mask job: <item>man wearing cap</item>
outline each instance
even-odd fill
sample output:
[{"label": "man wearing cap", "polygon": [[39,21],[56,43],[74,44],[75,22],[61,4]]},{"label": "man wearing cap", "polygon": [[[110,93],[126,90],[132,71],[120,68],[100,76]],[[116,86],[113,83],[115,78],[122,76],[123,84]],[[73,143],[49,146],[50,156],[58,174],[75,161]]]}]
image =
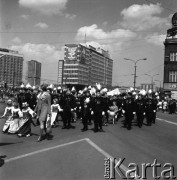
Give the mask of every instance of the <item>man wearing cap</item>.
[{"label": "man wearing cap", "polygon": [[17,95],[17,101],[19,105],[20,109],[22,109],[22,103],[25,102],[26,102],[25,95],[25,86],[23,84],[20,86],[19,93]]},{"label": "man wearing cap", "polygon": [[25,99],[31,109],[34,110],[37,103],[37,99],[34,93],[33,94],[33,90],[31,86],[29,85],[30,86],[26,86],[26,88]]},{"label": "man wearing cap", "polygon": [[[93,116],[94,124],[94,132],[98,132],[98,130],[102,132],[103,131],[102,126],[102,119],[104,114],[103,105],[103,100],[100,93],[100,90],[97,90],[96,92],[96,96],[93,100],[92,105],[92,112],[91,112]],[[98,129],[99,128],[101,129]]]},{"label": "man wearing cap", "polygon": [[137,121],[137,125],[141,128],[142,127],[145,113],[145,102],[144,102],[142,94],[139,93],[138,95],[138,99],[135,100],[135,106]]},{"label": "man wearing cap", "polygon": [[156,109],[154,105],[155,105],[152,98],[152,94],[148,94],[146,100],[145,105],[145,109],[147,124],[147,126],[151,126],[152,124],[152,122],[154,119]]},{"label": "man wearing cap", "polygon": [[71,124],[72,112],[74,109],[74,107],[75,103],[73,98],[72,97],[70,90],[67,90],[64,96],[63,100],[63,104],[61,108],[63,109],[63,125],[62,129],[68,129],[72,127]]},{"label": "man wearing cap", "polygon": [[135,112],[135,108],[134,99],[132,98],[132,94],[130,91],[127,95],[127,96],[124,101],[123,104],[122,108],[124,113],[125,119],[124,123],[124,127],[128,129],[129,130],[130,130],[132,125],[132,121],[134,117]]}]

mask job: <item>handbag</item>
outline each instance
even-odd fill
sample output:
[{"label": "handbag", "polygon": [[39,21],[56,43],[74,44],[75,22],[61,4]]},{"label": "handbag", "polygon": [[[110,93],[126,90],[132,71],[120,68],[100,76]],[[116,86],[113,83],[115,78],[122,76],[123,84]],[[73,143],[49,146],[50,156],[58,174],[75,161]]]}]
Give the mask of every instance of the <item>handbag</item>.
[{"label": "handbag", "polygon": [[52,132],[51,123],[51,116],[48,115],[47,118],[46,125],[47,133],[51,133]]}]

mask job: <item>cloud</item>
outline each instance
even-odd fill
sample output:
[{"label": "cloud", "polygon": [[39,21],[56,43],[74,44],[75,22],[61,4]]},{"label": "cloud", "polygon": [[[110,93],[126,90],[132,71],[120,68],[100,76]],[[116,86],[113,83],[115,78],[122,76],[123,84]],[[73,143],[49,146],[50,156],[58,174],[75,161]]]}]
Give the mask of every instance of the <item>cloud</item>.
[{"label": "cloud", "polygon": [[30,19],[29,18],[29,15],[24,14],[23,13],[20,17],[26,20]]},{"label": "cloud", "polygon": [[67,5],[68,0],[19,0],[19,5],[22,7],[28,8],[37,12],[39,12],[43,14],[49,15],[54,14],[62,14],[62,12],[66,7],[66,3]]},{"label": "cloud", "polygon": [[54,80],[55,82],[57,81],[58,67],[58,60],[63,59],[64,57],[64,47],[58,48],[55,46],[48,44],[39,44],[25,43],[27,44],[19,45],[14,45],[9,48],[15,50],[19,51],[19,53],[24,55],[24,73],[23,71],[24,76],[27,76],[27,61],[32,60],[37,60],[37,61],[42,63],[42,73],[41,77],[44,79]]},{"label": "cloud", "polygon": [[16,37],[11,41],[16,44],[20,44],[22,42],[20,38],[18,37]]},{"label": "cloud", "polygon": [[44,29],[48,28],[48,25],[45,23],[40,22],[36,24],[35,27],[38,27]]},{"label": "cloud", "polygon": [[123,15],[123,20],[120,24],[125,28],[127,28],[140,31],[143,30],[150,29],[154,27],[164,27],[164,25],[167,25],[168,27],[169,23],[168,18],[163,18],[156,16],[161,14],[163,10],[160,3],[156,3],[158,4],[151,4],[147,5],[145,4],[141,5],[135,4],[131,6],[126,9],[123,9],[121,12],[122,17]]},{"label": "cloud", "polygon": [[76,15],[74,14],[67,14],[66,13],[65,18],[72,20],[76,18]]},{"label": "cloud", "polygon": [[163,46],[163,42],[165,41],[166,37],[166,35],[164,34],[159,34],[155,33],[151,35],[148,35],[145,39],[147,42],[158,46]]},{"label": "cloud", "polygon": [[[100,44],[101,48],[106,49],[104,50],[109,50],[110,52],[116,50],[120,50],[125,44],[128,45],[127,41],[129,40],[136,37],[136,33],[129,31],[131,30],[117,29],[107,32],[106,33],[103,29],[99,28],[98,27],[96,24],[94,24],[90,26],[85,26],[78,29],[77,34],[75,39],[83,42],[85,38],[85,33],[87,42],[93,41]],[[125,42],[126,40],[126,43],[123,42]]]},{"label": "cloud", "polygon": [[131,38],[136,36],[136,34],[135,33],[130,31],[130,30],[119,29],[113,30],[109,32],[104,32],[104,30],[103,29],[99,29],[97,25],[95,24],[94,24],[90,26],[85,26],[78,29],[77,36],[76,38],[78,39],[81,38],[82,40],[85,35],[85,32],[87,36],[93,38],[97,39],[97,40],[101,39],[105,39],[106,41],[111,39],[118,38],[120,39],[125,38]]}]

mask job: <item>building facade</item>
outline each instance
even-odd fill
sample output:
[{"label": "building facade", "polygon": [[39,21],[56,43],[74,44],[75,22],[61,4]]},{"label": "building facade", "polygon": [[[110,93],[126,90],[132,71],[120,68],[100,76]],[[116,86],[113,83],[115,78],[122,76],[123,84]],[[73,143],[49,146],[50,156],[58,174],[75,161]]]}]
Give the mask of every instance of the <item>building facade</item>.
[{"label": "building facade", "polygon": [[32,61],[28,61],[28,82],[29,82],[31,86],[40,86],[41,82],[41,63],[35,60],[30,60]]},{"label": "building facade", "polygon": [[15,51],[3,48],[0,48],[0,84],[2,85],[6,84],[8,87],[12,87],[19,86],[22,82],[23,66],[23,62],[24,60],[23,55],[19,54],[18,51]]},{"label": "building facade", "polygon": [[88,86],[87,85],[95,86],[96,83],[100,83],[102,86],[107,87],[111,87],[112,85],[112,78],[113,60],[109,58],[109,54],[108,52],[103,50],[104,49],[97,49],[91,46],[87,47],[84,46],[80,44],[69,44],[65,45],[64,68],[63,75],[63,84],[68,85]]},{"label": "building facade", "polygon": [[150,90],[154,91],[155,89],[155,88],[154,84],[150,83],[145,83],[141,84],[141,87],[139,88],[146,90],[146,91]]},{"label": "building facade", "polygon": [[63,74],[64,64],[64,60],[59,60],[58,63],[58,73],[57,84],[61,86],[63,85]]},{"label": "building facade", "polygon": [[164,92],[173,98],[177,99],[177,22],[177,13],[175,13],[172,18],[172,28],[168,30],[167,31],[167,36],[164,43],[165,48],[164,57],[164,75],[163,86]]}]

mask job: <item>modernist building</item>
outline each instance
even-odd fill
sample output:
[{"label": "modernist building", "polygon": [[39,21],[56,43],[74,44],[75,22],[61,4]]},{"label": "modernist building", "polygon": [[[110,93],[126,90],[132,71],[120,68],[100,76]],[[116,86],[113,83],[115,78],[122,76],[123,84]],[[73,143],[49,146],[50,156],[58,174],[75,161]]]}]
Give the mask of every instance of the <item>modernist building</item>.
[{"label": "modernist building", "polygon": [[96,83],[100,83],[103,87],[108,87],[112,86],[112,77],[113,61],[110,57],[108,52],[102,49],[97,49],[91,46],[86,47],[80,44],[69,44],[65,45],[64,67],[63,76],[63,84],[67,85],[84,86],[90,85],[94,87]]},{"label": "modernist building", "polygon": [[41,80],[41,63],[35,60],[30,60],[32,61],[28,61],[28,83],[32,86],[40,86]]},{"label": "modernist building", "polygon": [[0,85],[7,84],[8,87],[12,87],[19,86],[22,82],[23,65],[23,61],[24,61],[23,55],[19,54],[18,51],[15,51],[7,49],[0,48]]},{"label": "modernist building", "polygon": [[177,98],[177,35],[177,13],[175,13],[172,18],[172,28],[168,30],[167,31],[167,36],[164,43],[165,48],[164,57],[164,74],[163,87],[165,92],[174,98]]}]

